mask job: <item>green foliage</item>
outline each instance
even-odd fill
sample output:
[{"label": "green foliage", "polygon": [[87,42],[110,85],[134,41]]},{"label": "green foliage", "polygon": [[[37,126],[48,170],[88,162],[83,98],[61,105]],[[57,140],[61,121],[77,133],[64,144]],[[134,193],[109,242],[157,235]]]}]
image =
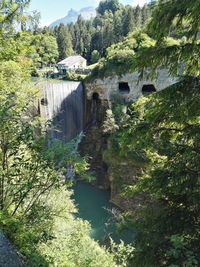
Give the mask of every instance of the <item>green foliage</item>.
[{"label": "green foliage", "polygon": [[5,33],[6,35],[14,31],[15,31],[15,29],[16,23],[21,25],[21,29],[23,29],[24,23],[24,22],[26,19],[26,17],[23,11],[24,11],[25,8],[29,6],[30,0],[2,0],[0,4],[0,35]]},{"label": "green foliage", "polygon": [[91,63],[93,64],[97,63],[100,58],[100,55],[98,51],[97,50],[93,50],[91,56]]},{"label": "green foliage", "polygon": [[[144,155],[149,160],[149,164],[144,170],[143,174],[135,185],[128,186],[129,190],[128,192],[129,196],[132,191],[132,197],[141,196],[149,201],[143,203],[140,208],[133,225],[137,228],[136,243],[136,252],[133,262],[135,266],[141,266],[141,262],[146,266],[168,266],[175,263],[173,255],[167,252],[169,250],[169,241],[172,235],[180,235],[187,239],[188,262],[194,258],[194,265],[198,262],[199,240],[199,204],[200,199],[199,186],[200,182],[199,177],[199,163],[200,158],[199,149],[199,115],[200,87],[198,79],[189,78],[176,85],[170,87],[159,93],[153,94],[147,98],[142,98],[134,104],[131,118],[127,123],[121,133],[120,147],[124,154],[142,151]],[[183,257],[179,257],[177,262],[180,266],[184,266],[187,257],[183,248]]]},{"label": "green foliage", "polygon": [[128,120],[130,116],[127,114],[128,110],[128,105],[126,104],[118,103],[117,105],[116,101],[112,106],[112,109],[114,116],[116,122],[119,127],[125,124]]},{"label": "green foliage", "polygon": [[[167,66],[170,74],[178,76],[186,75],[199,76],[200,63],[199,56],[200,46],[198,34],[200,27],[200,22],[197,11],[200,4],[198,0],[186,0],[182,1],[178,0],[165,0],[160,2],[155,6],[152,19],[147,29],[149,34],[156,40],[156,46],[137,53],[137,58],[133,63],[133,70],[137,69],[141,73],[141,77],[143,76],[146,68],[149,68],[149,75],[156,77],[155,70]],[[166,39],[170,36],[177,36],[180,38],[184,37],[184,42],[180,43],[166,43]]]},{"label": "green foliage", "polygon": [[86,75],[76,74],[78,73],[67,72],[65,78],[66,80],[71,81],[83,81],[86,77]]},{"label": "green foliage", "polygon": [[172,27],[176,29],[176,31],[183,32],[186,30],[187,36],[192,38],[194,40],[196,39],[200,28],[200,24],[198,11],[200,7],[200,4],[198,0],[182,0],[184,1],[176,0],[165,0],[163,1],[158,1],[158,4],[155,6],[153,14],[153,19],[148,27],[149,29],[154,35],[157,40],[161,40],[164,36],[165,37],[169,36],[171,31]]},{"label": "green foliage", "polygon": [[[56,41],[54,37],[49,33],[41,32],[39,33],[38,29],[39,19],[40,15],[36,12],[33,12],[33,14],[25,15],[24,10],[29,4],[30,1],[1,1],[0,8],[0,23],[1,27],[0,34],[0,61],[7,61],[12,60],[16,61],[27,60],[27,59],[32,60],[35,66],[39,67],[56,62],[58,55],[58,50]],[[21,28],[21,32],[16,32],[16,28],[17,30],[20,23]],[[29,32],[24,30],[29,29]],[[30,33],[32,29],[33,33]]]},{"label": "green foliage", "polygon": [[182,266],[182,262],[184,267],[196,267],[198,266],[198,262],[194,255],[192,251],[190,251],[187,247],[188,243],[187,238],[185,238],[182,236],[176,235],[172,235],[171,238],[172,247],[166,254],[167,258],[172,258],[173,264],[170,264],[168,267]]},{"label": "green foliage", "polygon": [[110,12],[114,13],[119,9],[120,5],[118,0],[106,0],[104,1],[100,1],[99,5],[97,9],[97,12],[102,15],[105,15],[103,14],[107,11],[112,11]]},{"label": "green foliage", "polygon": [[[164,266],[198,266],[200,261],[199,256],[199,244],[200,234],[199,216],[200,212],[199,207],[200,195],[199,162],[200,158],[199,149],[199,107],[200,94],[199,71],[199,42],[197,35],[199,28],[199,21],[196,9],[199,5],[199,1],[177,1],[165,0],[159,2],[154,11],[152,21],[148,27],[149,35],[155,38],[156,43],[138,50],[132,63],[132,70],[137,70],[143,76],[148,68],[148,76],[156,77],[156,71],[161,68],[168,68],[170,74],[183,76],[180,82],[160,92],[147,97],[140,98],[132,107],[131,117],[117,133],[119,154],[126,155],[137,153],[148,159],[148,164],[143,170],[142,176],[138,178],[137,183],[126,187],[127,196],[142,200],[132,219],[128,222],[136,228],[135,251],[131,266],[157,267]],[[176,40],[169,37],[169,33],[175,33],[183,39]]]},{"label": "green foliage", "polygon": [[[54,234],[55,238],[51,239],[45,244],[41,244],[40,248],[44,255],[48,258],[52,265],[56,263],[58,266],[89,267],[114,266],[112,267],[116,266],[113,260],[113,256],[107,252],[102,248],[99,247],[98,243],[92,240],[88,237],[89,231],[89,224],[79,219],[75,220],[74,221],[73,217],[67,218],[67,224],[66,221],[66,216],[63,212],[63,217],[56,217],[54,221],[53,236]],[[59,196],[58,202],[63,200],[62,196]]]},{"label": "green foliage", "polygon": [[25,257],[26,265],[31,267],[36,266],[46,267],[47,266],[93,267],[102,266],[115,267],[114,256],[104,248],[100,246],[88,236],[89,230],[89,224],[79,219],[75,219],[73,214],[76,210],[70,197],[71,193],[66,187],[68,182],[63,178],[66,171],[66,166],[70,165],[74,165],[74,172],[81,177],[87,177],[84,173],[88,166],[85,162],[74,149],[74,142],[64,145],[58,140],[50,143],[48,147],[46,145],[45,133],[41,132],[41,127],[42,123],[37,116],[32,110],[37,93],[37,89],[32,87],[29,81],[29,74],[19,63],[11,62],[1,62],[0,71],[0,156],[0,228],[10,239],[18,249]]},{"label": "green foliage", "polygon": [[32,53],[28,54],[27,56],[31,58],[35,64],[39,67],[42,67],[47,65],[56,63],[58,56],[58,48],[57,43],[55,37],[52,36],[48,34],[36,34],[38,35],[33,35],[31,39],[32,39],[31,43]]},{"label": "green foliage", "polygon": [[[23,216],[29,215],[34,205],[39,202],[41,197],[49,192],[52,188],[61,186],[65,181],[60,178],[66,170],[64,167],[68,164],[72,164],[77,161],[77,156],[71,152],[71,147],[66,146],[56,143],[48,148],[46,146],[44,137],[40,134],[38,128],[41,123],[39,119],[31,111],[36,96],[37,90],[32,87],[28,81],[28,75],[19,64],[12,62],[1,63],[0,78],[0,100],[1,104],[0,113],[1,120],[0,121],[1,133],[0,140],[1,144],[0,151],[0,205],[2,210],[6,210],[13,215],[17,213]],[[63,156],[68,154],[68,158]]]},{"label": "green foliage", "polygon": [[[56,36],[57,40],[63,36],[69,33],[72,45],[74,52],[81,55],[87,59],[89,63],[94,63],[94,58],[93,60],[94,55],[92,55],[93,51],[98,51],[100,57],[105,56],[106,50],[111,45],[120,41],[131,32],[145,25],[147,21],[150,17],[150,9],[148,5],[145,5],[142,9],[138,6],[134,8],[130,6],[124,6],[116,0],[110,0],[106,1],[101,1],[97,10],[97,16],[93,19],[85,20],[79,15],[77,22],[66,26],[62,26],[63,29],[62,33],[58,32],[61,26],[56,26],[53,30],[54,35]],[[59,48],[60,46],[59,42],[58,44]]]},{"label": "green foliage", "polygon": [[133,257],[134,249],[135,248],[131,245],[125,245],[123,241],[120,242],[120,244],[115,244],[111,238],[111,246],[110,250],[114,256],[115,261],[123,267],[132,267],[129,264],[129,263]]},{"label": "green foliage", "polygon": [[0,42],[1,46],[0,49],[1,53],[0,57],[0,61],[17,60],[20,58],[26,58],[31,59],[34,64],[38,67],[49,64],[55,63],[58,56],[58,49],[56,41],[54,37],[47,34],[39,34],[35,35],[29,32],[22,32],[17,34],[13,37],[7,38],[0,36]]},{"label": "green foliage", "polygon": [[111,134],[115,132],[118,128],[119,129],[118,125],[116,124],[115,119],[114,117],[111,109],[108,109],[106,112],[106,117],[102,127],[103,128],[103,132],[107,134]]},{"label": "green foliage", "polygon": [[113,45],[106,50],[106,57],[100,60],[98,64],[93,70],[90,78],[92,79],[98,77],[103,77],[115,74],[121,75],[130,71],[131,71],[132,66],[133,62],[135,59],[137,54],[140,50],[142,51],[148,47],[152,47],[155,45],[155,41],[152,39],[146,34],[140,31],[138,32],[134,32],[128,35],[123,41]]},{"label": "green foliage", "polygon": [[65,24],[60,24],[57,30],[56,35],[57,42],[58,46],[59,56],[59,60],[62,60],[71,55],[72,55],[73,52],[71,40],[71,37],[66,26],[63,25]]},{"label": "green foliage", "polygon": [[76,211],[73,203],[70,197],[71,193],[69,190],[59,189],[55,189],[46,197],[44,196],[41,203],[41,207],[36,207],[33,212],[31,219],[31,223],[19,217],[11,217],[7,214],[0,213],[1,214],[0,227],[20,250],[21,253],[26,256],[26,265],[31,267],[36,266],[44,267],[49,266],[89,267],[107,266],[116,267],[113,256],[103,248],[102,248],[94,241],[88,237],[89,231],[89,224],[81,219],[74,219],[72,212]]}]

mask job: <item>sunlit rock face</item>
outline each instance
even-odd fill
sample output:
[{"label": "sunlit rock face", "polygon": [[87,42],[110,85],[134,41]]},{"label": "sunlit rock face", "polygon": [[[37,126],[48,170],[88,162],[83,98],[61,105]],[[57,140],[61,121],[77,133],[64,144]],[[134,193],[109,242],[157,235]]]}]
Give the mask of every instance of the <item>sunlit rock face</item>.
[{"label": "sunlit rock face", "polygon": [[122,99],[126,102],[133,102],[137,100],[140,96],[145,95],[152,92],[160,91],[173,84],[177,83],[178,79],[174,77],[170,77],[168,71],[164,69],[158,72],[158,76],[156,80],[152,80],[148,79],[139,80],[139,76],[138,72],[129,73],[121,76],[116,76],[116,75],[104,78],[105,79],[97,79],[90,83],[87,83],[86,86],[87,99],[92,99],[94,93],[98,93],[99,99],[104,100],[112,101],[113,98],[117,97]]}]

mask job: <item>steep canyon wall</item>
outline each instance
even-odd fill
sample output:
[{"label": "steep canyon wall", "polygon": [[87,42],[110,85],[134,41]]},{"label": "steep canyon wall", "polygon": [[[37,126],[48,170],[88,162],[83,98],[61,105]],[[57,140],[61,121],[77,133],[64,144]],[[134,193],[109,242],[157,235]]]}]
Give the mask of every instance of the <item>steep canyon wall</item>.
[{"label": "steep canyon wall", "polygon": [[[91,168],[97,178],[95,185],[102,189],[106,189],[110,188],[111,192],[111,202],[112,202],[123,209],[128,210],[137,206],[137,201],[129,199],[129,200],[121,196],[123,190],[122,185],[127,184],[127,185],[135,183],[142,170],[145,166],[145,163],[135,160],[130,157],[122,157],[112,150],[113,145],[102,129],[106,114],[106,110],[111,107],[112,103],[119,100],[123,103],[134,102],[141,96],[154,92],[162,90],[178,81],[178,79],[169,76],[167,70],[160,70],[156,80],[138,80],[139,74],[136,72],[127,74],[120,77],[114,76],[102,79],[103,80],[97,79],[89,83],[85,84],[85,92],[87,104],[86,113],[85,112],[88,127],[85,132],[85,135],[81,143],[80,148],[82,155],[88,155]],[[96,107],[95,114],[93,107],[95,101]],[[93,119],[95,115],[95,121]]]}]

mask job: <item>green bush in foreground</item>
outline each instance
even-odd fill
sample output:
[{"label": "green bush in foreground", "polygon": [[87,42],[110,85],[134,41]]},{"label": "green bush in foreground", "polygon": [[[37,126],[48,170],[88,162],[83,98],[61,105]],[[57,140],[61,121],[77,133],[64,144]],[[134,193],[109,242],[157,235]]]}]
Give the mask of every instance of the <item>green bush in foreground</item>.
[{"label": "green bush in foreground", "polygon": [[76,210],[70,197],[71,193],[68,189],[58,189],[51,192],[48,197],[42,199],[40,207],[35,207],[33,214],[33,221],[31,222],[16,216],[12,217],[7,214],[0,213],[1,222],[0,227],[6,234],[25,257],[27,266],[39,266],[43,267],[48,266],[83,267],[99,267],[103,266],[113,267],[117,266],[114,261],[114,256],[99,246],[99,244],[91,239],[88,234],[90,228],[88,222],[79,219],[75,219],[72,212]]},{"label": "green bush in foreground", "polygon": [[29,82],[29,75],[20,64],[13,62],[5,62],[0,64],[0,160],[0,229],[12,242],[21,253],[27,266],[34,267],[58,266],[62,267],[115,267],[114,256],[89,237],[89,224],[80,219],[75,219],[73,215],[75,208],[74,204],[70,198],[71,192],[67,188],[67,184],[64,179],[67,164],[73,164],[75,173],[83,177],[87,166],[85,160],[79,157],[78,153],[74,151],[74,143],[64,145],[58,140],[53,142],[47,148],[45,134],[41,129],[41,122],[36,114],[32,114],[32,110],[37,92]]}]

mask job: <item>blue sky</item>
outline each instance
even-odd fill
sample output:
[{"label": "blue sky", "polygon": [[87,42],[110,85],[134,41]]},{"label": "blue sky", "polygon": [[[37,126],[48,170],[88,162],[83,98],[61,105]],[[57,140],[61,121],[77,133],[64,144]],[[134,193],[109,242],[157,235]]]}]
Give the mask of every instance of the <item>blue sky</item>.
[{"label": "blue sky", "polygon": [[[99,0],[32,0],[31,3],[30,9],[31,11],[36,10],[40,12],[41,14],[41,24],[42,26],[47,25],[58,19],[63,17],[66,16],[68,11],[72,8],[76,10],[80,10],[81,8],[89,6],[94,6],[95,8],[98,4]],[[122,4],[137,5],[137,4],[142,5],[146,2],[148,1],[146,0],[119,0]]]}]

